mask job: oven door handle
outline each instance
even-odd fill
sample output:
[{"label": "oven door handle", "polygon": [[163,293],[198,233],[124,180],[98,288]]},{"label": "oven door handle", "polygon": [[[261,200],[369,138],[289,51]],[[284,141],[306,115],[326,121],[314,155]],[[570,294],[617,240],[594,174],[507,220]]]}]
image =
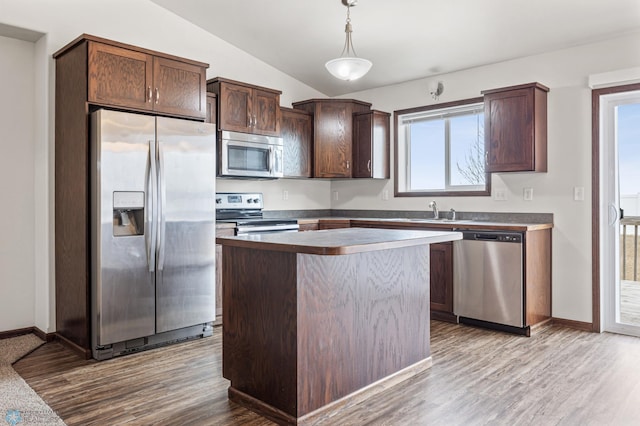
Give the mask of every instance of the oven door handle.
[{"label": "oven door handle", "polygon": [[238,235],[250,233],[265,232],[274,232],[291,231],[295,231],[299,229],[298,224],[291,224],[293,225],[275,226],[271,225],[259,226],[238,226],[236,229],[236,234]]}]

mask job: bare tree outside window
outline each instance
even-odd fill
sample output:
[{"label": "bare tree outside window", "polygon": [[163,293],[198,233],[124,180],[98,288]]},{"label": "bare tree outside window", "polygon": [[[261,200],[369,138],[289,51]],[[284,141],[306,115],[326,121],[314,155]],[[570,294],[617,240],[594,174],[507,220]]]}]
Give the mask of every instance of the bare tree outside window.
[{"label": "bare tree outside window", "polygon": [[468,151],[465,155],[465,162],[461,166],[460,162],[456,162],[456,167],[463,178],[471,185],[475,185],[484,184],[486,176],[485,167],[484,125],[484,119],[480,116],[478,116],[477,135],[474,143],[470,145]]}]

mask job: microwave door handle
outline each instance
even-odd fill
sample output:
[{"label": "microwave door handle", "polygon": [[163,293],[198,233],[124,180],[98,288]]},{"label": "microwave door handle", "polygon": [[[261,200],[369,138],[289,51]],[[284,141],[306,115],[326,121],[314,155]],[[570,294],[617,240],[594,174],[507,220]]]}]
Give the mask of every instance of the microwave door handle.
[{"label": "microwave door handle", "polygon": [[268,166],[269,174],[272,175],[273,173],[274,154],[273,149],[270,145],[269,148]]}]

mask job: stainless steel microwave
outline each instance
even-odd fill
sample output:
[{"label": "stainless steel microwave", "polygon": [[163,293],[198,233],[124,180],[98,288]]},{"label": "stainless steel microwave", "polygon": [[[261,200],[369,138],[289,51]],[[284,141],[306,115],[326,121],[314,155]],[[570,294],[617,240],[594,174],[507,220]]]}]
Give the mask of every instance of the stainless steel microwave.
[{"label": "stainless steel microwave", "polygon": [[283,177],[283,141],[282,137],[276,137],[242,133],[237,132],[221,131],[218,157],[219,161],[218,176],[225,177],[264,178],[278,178]]}]

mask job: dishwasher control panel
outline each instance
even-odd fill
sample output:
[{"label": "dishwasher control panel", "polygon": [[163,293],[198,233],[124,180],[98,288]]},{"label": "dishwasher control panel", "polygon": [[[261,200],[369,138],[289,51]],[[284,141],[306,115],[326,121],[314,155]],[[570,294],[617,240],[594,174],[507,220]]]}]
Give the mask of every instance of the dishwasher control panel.
[{"label": "dishwasher control panel", "polygon": [[502,231],[463,231],[463,240],[489,241],[511,243],[522,243],[523,239],[523,235],[520,233],[510,233]]}]

